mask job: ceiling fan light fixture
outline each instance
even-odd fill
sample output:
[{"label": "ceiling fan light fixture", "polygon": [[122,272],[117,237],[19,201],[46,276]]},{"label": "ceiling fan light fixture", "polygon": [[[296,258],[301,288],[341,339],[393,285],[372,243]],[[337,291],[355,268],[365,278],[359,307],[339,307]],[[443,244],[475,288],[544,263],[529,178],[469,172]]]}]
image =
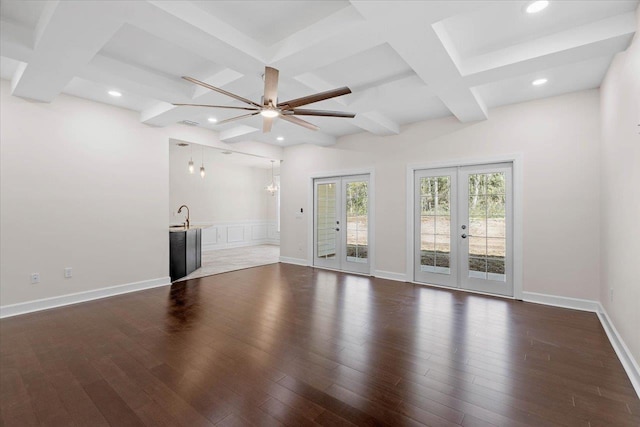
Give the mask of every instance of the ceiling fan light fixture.
[{"label": "ceiling fan light fixture", "polygon": [[526,12],[530,14],[538,13],[539,12],[545,9],[549,5],[549,1],[547,0],[539,0],[528,3],[526,7]]},{"label": "ceiling fan light fixture", "polygon": [[296,116],[334,117],[354,118],[356,114],[340,112],[299,108],[306,105],[331,99],[353,93],[348,87],[342,87],[278,103],[278,85],[279,71],[266,65],[264,76],[264,91],[261,104],[188,76],[181,77],[192,83],[242,102],[244,106],[237,106],[184,103],[174,103],[175,106],[186,106],[220,108],[244,110],[248,113],[216,122],[218,126],[238,120],[259,115],[263,116],[262,125],[262,132],[267,133],[271,131],[274,123],[274,119],[279,118],[290,123],[315,131],[319,129],[319,127]]}]

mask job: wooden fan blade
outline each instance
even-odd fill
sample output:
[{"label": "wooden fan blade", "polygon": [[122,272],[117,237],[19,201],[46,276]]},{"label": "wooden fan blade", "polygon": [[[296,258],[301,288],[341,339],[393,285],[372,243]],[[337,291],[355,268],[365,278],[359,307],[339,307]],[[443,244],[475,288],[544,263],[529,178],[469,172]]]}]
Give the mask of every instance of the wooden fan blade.
[{"label": "wooden fan blade", "polygon": [[351,118],[355,118],[355,113],[342,112],[334,111],[321,110],[301,109],[295,109],[291,110],[287,110],[283,111],[283,114],[301,115],[318,116],[332,117]]},{"label": "wooden fan blade", "polygon": [[260,109],[253,107],[248,107],[226,106],[217,105],[203,104],[189,104],[179,103],[175,103],[171,105],[178,106],[186,106],[205,107],[218,108],[235,109],[242,110],[257,111]]},{"label": "wooden fan blade", "polygon": [[247,114],[231,118],[217,122],[216,125],[219,125],[227,123],[256,115],[259,114],[259,110],[258,112]]},{"label": "wooden fan blade", "polygon": [[265,67],[264,82],[264,92],[263,103],[265,106],[272,105],[270,104],[276,105],[277,101],[277,97],[278,81],[279,72],[277,69],[269,67]]},{"label": "wooden fan blade", "polygon": [[311,130],[318,131],[319,127],[308,122],[291,115],[280,115],[280,119],[281,118],[286,121],[302,126]]},{"label": "wooden fan blade", "polygon": [[272,127],[275,117],[263,117],[263,133],[268,133],[271,131]]},{"label": "wooden fan blade", "polygon": [[351,90],[347,87],[340,88],[303,97],[292,100],[286,101],[278,104],[278,107],[289,109],[293,109],[301,106],[341,96],[351,93]]},{"label": "wooden fan blade", "polygon": [[253,106],[257,107],[261,107],[260,105],[252,101],[224,90],[208,84],[191,77],[183,76],[182,78],[193,83],[225,95]]}]

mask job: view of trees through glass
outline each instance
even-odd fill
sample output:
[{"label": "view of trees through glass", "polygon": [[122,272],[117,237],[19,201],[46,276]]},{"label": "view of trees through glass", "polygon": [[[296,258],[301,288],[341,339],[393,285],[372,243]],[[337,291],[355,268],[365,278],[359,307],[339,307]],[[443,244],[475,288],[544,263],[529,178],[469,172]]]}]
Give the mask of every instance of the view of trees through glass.
[{"label": "view of trees through glass", "polygon": [[[468,191],[469,199],[468,203],[469,215],[468,234],[469,244],[469,271],[480,273],[505,274],[506,237],[505,202],[505,173],[469,174]],[[434,177],[421,178],[421,264],[424,270],[447,272],[450,265],[450,250],[451,222],[450,205],[451,201],[450,176]]]},{"label": "view of trees through glass", "polygon": [[347,221],[346,225],[347,229],[347,257],[366,260],[368,256],[368,182],[347,182],[346,207]]}]

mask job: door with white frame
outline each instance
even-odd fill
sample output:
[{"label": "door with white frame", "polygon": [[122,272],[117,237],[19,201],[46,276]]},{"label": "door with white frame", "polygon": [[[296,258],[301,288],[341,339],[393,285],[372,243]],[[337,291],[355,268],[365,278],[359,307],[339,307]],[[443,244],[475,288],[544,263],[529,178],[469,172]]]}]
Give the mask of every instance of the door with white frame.
[{"label": "door with white frame", "polygon": [[438,285],[513,297],[513,191],[511,162],[483,165],[417,170],[414,175],[414,219],[414,277],[416,281]]},{"label": "door with white frame", "polygon": [[370,274],[370,238],[369,215],[370,210],[369,199],[369,175],[348,176],[314,179],[314,266],[359,273]]}]

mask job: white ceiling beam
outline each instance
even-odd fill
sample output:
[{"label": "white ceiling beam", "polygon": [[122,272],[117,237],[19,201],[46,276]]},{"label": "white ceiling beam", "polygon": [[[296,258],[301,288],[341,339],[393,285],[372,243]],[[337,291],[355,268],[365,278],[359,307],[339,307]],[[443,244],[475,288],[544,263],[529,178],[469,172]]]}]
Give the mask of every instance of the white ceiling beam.
[{"label": "white ceiling beam", "polygon": [[210,16],[200,9],[195,10],[193,5],[188,2],[171,2],[155,1],[153,2],[134,2],[130,12],[125,17],[126,22],[162,39],[169,40],[174,44],[214,63],[223,65],[242,74],[259,73],[264,70],[263,52],[256,52],[257,47],[253,44],[242,34],[231,28],[230,36],[220,29],[229,26],[217,27],[206,15]]},{"label": "white ceiling beam", "polygon": [[[465,85],[455,60],[447,49],[451,49],[446,40],[443,43],[438,34],[439,28],[432,26],[444,18],[460,12],[463,6],[468,9],[463,12],[468,13],[469,2],[465,2],[466,7],[456,2],[394,2],[372,1],[354,1],[352,3],[424,82],[430,86],[434,92],[454,115],[462,122],[483,120],[488,117],[486,107],[478,96]],[[471,3],[471,8],[479,7]]]},{"label": "white ceiling beam", "polygon": [[45,102],[51,102],[75,76],[78,69],[86,65],[109,40],[122,24],[113,14],[114,3],[102,2],[78,2],[56,1],[46,3],[36,30],[34,40],[34,48],[28,63],[18,69],[12,81],[12,94],[18,96]]}]

